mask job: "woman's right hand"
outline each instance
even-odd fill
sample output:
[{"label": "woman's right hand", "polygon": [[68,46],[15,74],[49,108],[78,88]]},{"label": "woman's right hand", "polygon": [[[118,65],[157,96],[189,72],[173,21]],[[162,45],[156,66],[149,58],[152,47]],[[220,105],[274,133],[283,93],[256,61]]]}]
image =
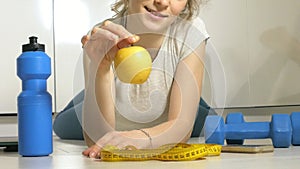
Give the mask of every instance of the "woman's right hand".
[{"label": "woman's right hand", "polygon": [[[105,21],[102,25],[98,27],[94,27],[90,34],[91,35],[86,35],[82,37],[81,41],[84,49],[86,53],[92,62],[92,63],[96,63],[99,64],[99,62],[104,63],[108,63],[107,67],[108,66],[110,66],[112,62],[113,61],[117,51],[121,48],[123,48],[135,43],[139,40],[138,36],[132,34],[128,31],[122,26],[114,23],[110,21]],[[105,60],[107,62],[102,62]]]}]

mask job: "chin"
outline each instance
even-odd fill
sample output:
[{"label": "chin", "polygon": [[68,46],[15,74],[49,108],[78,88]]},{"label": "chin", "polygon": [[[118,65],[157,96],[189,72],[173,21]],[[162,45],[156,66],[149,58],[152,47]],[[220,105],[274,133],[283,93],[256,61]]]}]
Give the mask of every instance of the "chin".
[{"label": "chin", "polygon": [[175,19],[177,17],[174,17],[156,18],[148,14],[150,13],[143,11],[139,13],[129,14],[128,16],[130,21],[130,25],[134,25],[134,27],[132,27],[134,33],[161,33],[159,34],[165,33],[168,28],[172,23]]},{"label": "chin", "polygon": [[141,20],[141,21],[143,24],[146,30],[148,30],[152,32],[156,32],[160,33],[160,32],[164,33],[172,23],[175,20],[170,18],[169,19],[161,20],[160,21],[154,20],[149,19],[147,16],[144,16]]}]

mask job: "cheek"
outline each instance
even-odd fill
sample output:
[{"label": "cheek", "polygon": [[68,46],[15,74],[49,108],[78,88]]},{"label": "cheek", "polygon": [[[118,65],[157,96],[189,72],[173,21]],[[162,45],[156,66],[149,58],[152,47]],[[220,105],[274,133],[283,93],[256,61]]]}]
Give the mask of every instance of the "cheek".
[{"label": "cheek", "polygon": [[140,10],[140,4],[138,0],[129,0],[128,3],[128,14],[133,14],[142,12]]},{"label": "cheek", "polygon": [[185,2],[178,2],[172,5],[171,10],[173,15],[177,16],[184,10],[187,3],[186,4],[186,0]]}]

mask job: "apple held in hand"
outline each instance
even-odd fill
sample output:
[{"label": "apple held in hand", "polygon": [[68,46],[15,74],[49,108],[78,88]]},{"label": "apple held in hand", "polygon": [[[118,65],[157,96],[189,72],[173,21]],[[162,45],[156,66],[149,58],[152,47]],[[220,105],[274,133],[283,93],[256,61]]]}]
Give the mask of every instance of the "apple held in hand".
[{"label": "apple held in hand", "polygon": [[151,57],[149,53],[145,48],[138,46],[130,46],[132,47],[128,47],[120,49],[117,53],[114,60],[114,64],[115,70],[117,75],[120,80],[121,81],[125,83],[140,84],[144,83],[148,78],[151,72],[152,68],[152,61]]}]

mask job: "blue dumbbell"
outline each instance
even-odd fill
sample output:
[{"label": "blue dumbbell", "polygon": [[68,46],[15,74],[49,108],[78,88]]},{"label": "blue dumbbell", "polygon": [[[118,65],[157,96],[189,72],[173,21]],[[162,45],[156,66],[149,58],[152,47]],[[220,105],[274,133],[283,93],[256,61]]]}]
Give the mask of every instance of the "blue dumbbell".
[{"label": "blue dumbbell", "polygon": [[293,112],[291,115],[291,121],[293,130],[292,143],[295,146],[300,146],[300,112]]},{"label": "blue dumbbell", "polygon": [[[244,123],[245,121],[242,113],[241,112],[237,112],[235,113],[231,113],[226,116],[225,123],[228,124],[237,124]],[[226,143],[229,144],[235,144],[242,145],[244,142],[243,138],[242,140],[240,140],[226,139]]]},{"label": "blue dumbbell", "polygon": [[224,139],[235,140],[253,139],[270,138],[272,139],[274,147],[289,147],[291,143],[292,137],[292,128],[290,116],[286,114],[272,114],[272,122],[251,122],[233,123],[225,124],[223,118],[220,116],[207,116],[205,123],[205,137],[206,143],[224,144]]},{"label": "blue dumbbell", "polygon": [[[292,112],[290,116],[292,128],[292,145],[299,146],[300,146],[300,112]],[[237,113],[231,113],[226,116],[225,124],[241,123],[245,122],[243,116],[244,115],[240,112],[235,112]],[[226,139],[226,143],[229,144],[243,144],[244,140],[234,140]]]}]

